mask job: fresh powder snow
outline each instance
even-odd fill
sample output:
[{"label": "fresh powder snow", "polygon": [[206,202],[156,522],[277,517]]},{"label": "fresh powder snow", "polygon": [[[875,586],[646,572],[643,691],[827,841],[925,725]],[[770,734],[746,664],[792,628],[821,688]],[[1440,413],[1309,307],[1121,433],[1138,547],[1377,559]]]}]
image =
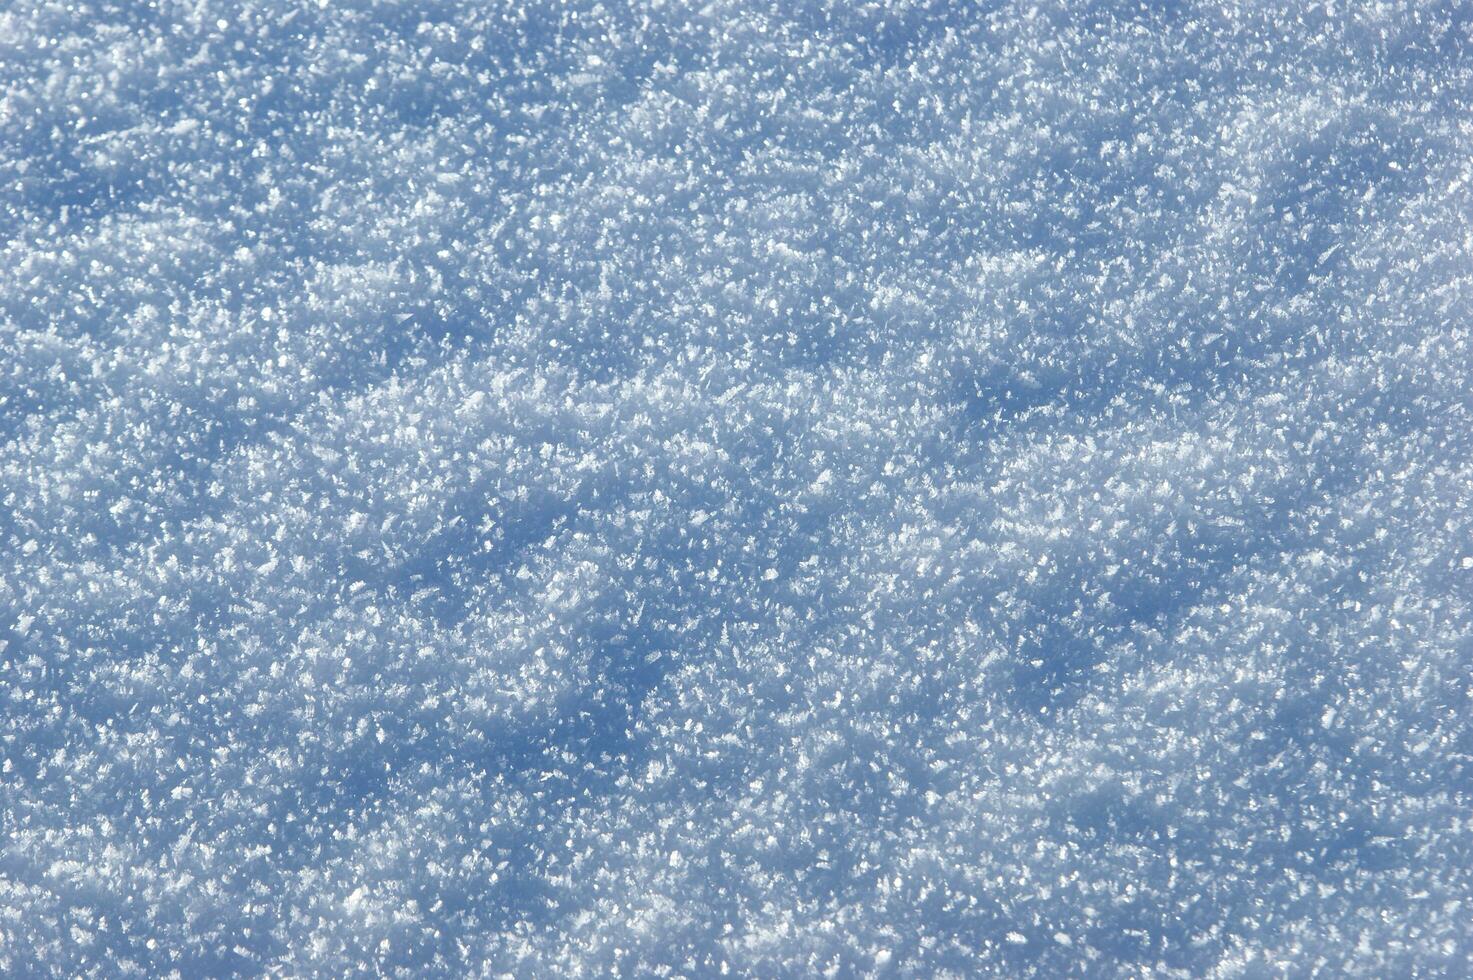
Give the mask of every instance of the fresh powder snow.
[{"label": "fresh powder snow", "polygon": [[1400,977],[1473,975],[1473,4],[1452,0],[1237,2],[837,0],[5,0],[0,3],[0,974],[11,977],[403,976],[484,977]]}]

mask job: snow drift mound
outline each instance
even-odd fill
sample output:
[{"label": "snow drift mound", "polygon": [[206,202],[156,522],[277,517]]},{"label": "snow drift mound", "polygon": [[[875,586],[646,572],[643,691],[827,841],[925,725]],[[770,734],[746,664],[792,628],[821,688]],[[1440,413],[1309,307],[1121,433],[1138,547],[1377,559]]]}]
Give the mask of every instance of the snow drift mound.
[{"label": "snow drift mound", "polygon": [[1454,975],[1473,971],[1473,405],[1469,333],[1473,278],[1473,43],[1467,4],[826,3],[131,2],[17,0],[0,16],[0,971],[12,976],[307,975]]}]

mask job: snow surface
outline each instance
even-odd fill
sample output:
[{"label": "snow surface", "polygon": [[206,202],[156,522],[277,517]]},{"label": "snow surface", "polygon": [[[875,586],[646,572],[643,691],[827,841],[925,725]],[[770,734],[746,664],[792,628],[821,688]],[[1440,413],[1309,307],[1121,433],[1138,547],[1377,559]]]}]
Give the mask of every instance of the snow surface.
[{"label": "snow surface", "polygon": [[5,976],[313,975],[720,976],[1404,976],[1473,974],[1473,7],[1465,3],[668,2],[10,0],[0,5],[0,967]]}]

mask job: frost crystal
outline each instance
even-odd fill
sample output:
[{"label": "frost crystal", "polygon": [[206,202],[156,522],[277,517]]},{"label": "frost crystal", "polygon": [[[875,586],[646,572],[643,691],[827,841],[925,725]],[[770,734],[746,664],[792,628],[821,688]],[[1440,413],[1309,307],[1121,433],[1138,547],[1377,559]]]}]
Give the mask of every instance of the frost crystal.
[{"label": "frost crystal", "polygon": [[1369,4],[809,2],[11,0],[0,7],[0,968],[4,976],[1456,976],[1473,974],[1473,393],[1473,7],[1448,0]]}]

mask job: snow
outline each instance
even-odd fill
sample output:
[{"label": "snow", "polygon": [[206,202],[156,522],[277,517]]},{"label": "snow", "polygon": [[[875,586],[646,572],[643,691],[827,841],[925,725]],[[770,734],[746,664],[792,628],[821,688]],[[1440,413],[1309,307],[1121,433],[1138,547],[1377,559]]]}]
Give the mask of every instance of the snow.
[{"label": "snow", "polygon": [[1473,347],[1473,19],[1466,4],[1014,3],[574,3],[16,0],[0,9],[0,915],[0,973],[9,976],[1056,976],[1461,975],[1473,973],[1473,575]]}]

